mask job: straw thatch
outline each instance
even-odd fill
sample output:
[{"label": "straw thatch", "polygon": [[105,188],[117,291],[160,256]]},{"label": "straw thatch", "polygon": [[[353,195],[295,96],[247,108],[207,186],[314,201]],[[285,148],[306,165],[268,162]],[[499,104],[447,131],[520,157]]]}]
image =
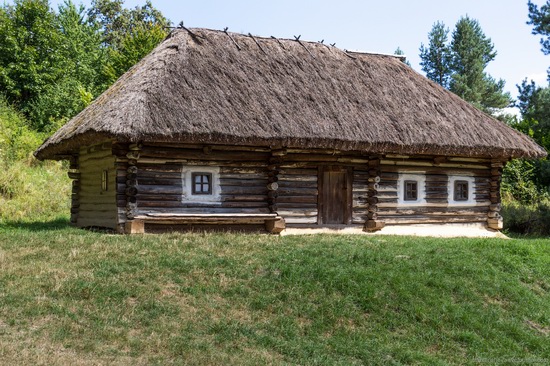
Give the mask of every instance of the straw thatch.
[{"label": "straw thatch", "polygon": [[360,150],[378,153],[455,155],[506,158],[546,156],[546,152],[529,138],[489,116],[417,73],[396,57],[383,55],[352,53],[318,43],[283,39],[263,38],[203,29],[192,29],[191,33],[185,30],[175,30],[150,54],[125,74],[93,103],[54,134],[35,153],[38,158],[60,158],[84,144],[89,144],[108,138],[123,142],[154,141],[169,141]]}]

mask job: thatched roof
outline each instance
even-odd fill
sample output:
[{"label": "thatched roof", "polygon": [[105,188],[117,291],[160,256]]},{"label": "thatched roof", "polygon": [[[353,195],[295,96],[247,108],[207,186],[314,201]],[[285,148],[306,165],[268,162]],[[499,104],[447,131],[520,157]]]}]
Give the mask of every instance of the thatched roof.
[{"label": "thatched roof", "polygon": [[131,142],[146,141],[169,141],[359,150],[382,153],[454,155],[506,158],[546,156],[546,152],[529,138],[484,113],[417,73],[395,56],[353,53],[318,43],[284,39],[264,38],[204,29],[192,29],[191,33],[185,30],[175,30],[153,51],[125,74],[94,102],[55,133],[35,153],[39,159],[56,158],[69,154],[80,146],[108,139]]}]

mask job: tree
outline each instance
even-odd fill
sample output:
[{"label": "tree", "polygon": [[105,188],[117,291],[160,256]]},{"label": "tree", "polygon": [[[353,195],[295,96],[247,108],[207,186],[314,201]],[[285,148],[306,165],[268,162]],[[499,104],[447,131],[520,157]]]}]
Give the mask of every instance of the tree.
[{"label": "tree", "polygon": [[128,9],[123,8],[123,0],[93,0],[91,8],[87,10],[81,5],[77,7],[71,0],[67,0],[59,6],[57,13],[49,7],[48,0],[16,0],[13,5],[0,5],[0,90],[8,103],[18,109],[30,122],[33,128],[39,131],[47,131],[53,129],[80,111],[128,69],[154,48],[166,35],[169,21],[147,1],[144,6]]},{"label": "tree", "polygon": [[497,109],[511,106],[512,100],[509,93],[503,91],[505,83],[502,79],[496,80],[484,72],[486,65],[496,57],[496,52],[490,38],[486,37],[477,21],[466,16],[459,20],[453,33],[450,47],[451,51],[451,58],[450,67],[452,72],[449,89],[456,94],[483,110],[490,113]]},{"label": "tree", "polygon": [[[57,51],[61,44],[61,35],[57,26],[55,15],[50,9],[47,0],[17,0],[13,6],[7,5],[0,9],[0,89],[4,91],[7,101],[15,106],[25,114],[29,115],[38,98],[45,90],[47,86],[55,83],[64,71],[61,65],[61,55]],[[41,122],[36,122],[36,127],[41,128]]]},{"label": "tree", "polygon": [[428,77],[447,88],[465,100],[487,113],[494,113],[499,109],[509,106],[512,101],[509,93],[504,92],[504,80],[496,80],[484,71],[488,63],[494,59],[496,55],[491,39],[486,37],[477,21],[466,16],[461,18],[457,23],[452,35],[451,43],[447,44],[448,31],[440,21],[434,24],[429,35],[430,43],[428,47],[421,45],[420,52],[421,64]]},{"label": "tree", "polygon": [[85,15],[85,8],[81,5],[77,8],[72,1],[66,0],[64,4],[60,4],[56,18],[57,26],[60,36],[59,46],[56,51],[59,55],[58,65],[64,72],[56,78],[54,83],[48,84],[32,104],[32,108],[28,113],[30,120],[39,122],[43,129],[54,129],[65,121],[79,112],[90,103],[93,98],[101,93],[108,85],[109,80],[105,76],[103,71],[107,58],[107,51],[103,46],[99,27],[88,21]]},{"label": "tree", "polygon": [[445,27],[444,23],[438,21],[432,26],[432,30],[428,33],[429,44],[427,47],[421,44],[420,51],[420,56],[421,60],[420,64],[427,77],[444,87],[448,89],[451,71],[450,68],[451,53],[448,44],[447,46],[449,29]]},{"label": "tree", "polygon": [[[404,51],[399,48],[401,47],[396,47],[398,48],[394,51],[394,55],[401,56],[405,56],[405,55]],[[406,58],[407,57],[403,57],[403,61],[407,66],[412,67],[410,63]]]},{"label": "tree", "polygon": [[526,23],[533,26],[532,34],[537,35],[541,35],[547,38],[541,38],[540,42],[542,52],[546,55],[550,54],[550,0],[547,0],[547,2],[539,8],[536,4],[534,4],[529,0],[528,3],[528,13],[529,21]]},{"label": "tree", "polygon": [[132,9],[122,8],[123,0],[93,0],[91,7],[88,12],[91,21],[99,25],[103,35],[103,41],[109,52],[109,61],[105,68],[106,75],[111,83],[147,54],[168,35],[167,27],[172,23],[163,16],[161,12],[154,8],[149,0],[143,6]]}]

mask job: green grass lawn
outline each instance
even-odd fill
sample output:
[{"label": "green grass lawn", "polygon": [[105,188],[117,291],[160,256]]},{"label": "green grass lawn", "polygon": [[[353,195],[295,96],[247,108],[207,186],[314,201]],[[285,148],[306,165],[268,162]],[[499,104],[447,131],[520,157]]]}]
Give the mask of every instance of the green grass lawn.
[{"label": "green grass lawn", "polygon": [[213,234],[174,234],[131,236],[110,235],[67,228],[64,220],[51,223],[0,226],[0,364],[195,364],[200,365],[317,364],[321,365],[400,364],[550,364],[550,239],[442,239],[376,236],[306,236],[280,237],[265,235]]}]

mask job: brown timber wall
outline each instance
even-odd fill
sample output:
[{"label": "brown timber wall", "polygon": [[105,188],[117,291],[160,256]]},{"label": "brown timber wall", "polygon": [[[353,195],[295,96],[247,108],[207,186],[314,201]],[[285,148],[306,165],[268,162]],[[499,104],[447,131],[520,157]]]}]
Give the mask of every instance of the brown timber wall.
[{"label": "brown timber wall", "polygon": [[[423,157],[395,156],[382,159],[380,163],[381,173],[378,192],[378,208],[377,213],[378,219],[386,224],[413,224],[436,223],[466,223],[487,222],[490,203],[491,160],[484,159]],[[398,189],[398,181],[399,173],[420,173],[425,175],[425,204],[416,206],[398,205]],[[452,193],[448,191],[449,175],[474,177],[474,204],[462,205],[455,203],[449,206],[449,198]]]},{"label": "brown timber wall", "polygon": [[[351,225],[369,225],[376,229],[380,225],[460,222],[465,223],[486,222],[489,216],[498,218],[498,180],[500,171],[494,167],[500,163],[486,159],[450,158],[427,156],[413,157],[390,155],[381,158],[354,153],[328,150],[272,149],[259,147],[186,145],[174,144],[148,143],[137,145],[116,145],[112,152],[116,155],[118,223],[123,224],[128,217],[153,213],[193,213],[197,214],[228,213],[265,214],[275,212],[284,218],[288,227],[311,227],[319,224],[319,177],[324,168],[337,167],[350,169],[352,178]],[[185,190],[182,172],[190,167],[206,167],[218,169],[220,192],[219,199],[214,202],[205,202],[182,200]],[[410,206],[398,203],[398,179],[400,173],[419,173],[425,176],[425,204]],[[449,175],[473,177],[475,203],[467,205],[449,204]],[[106,158],[105,154],[95,158]]]},{"label": "brown timber wall", "polygon": [[[267,198],[267,188],[268,180],[267,165],[270,154],[267,149],[251,149],[235,147],[215,147],[189,146],[183,147],[152,144],[144,144],[139,151],[139,158],[136,163],[137,173],[137,215],[153,213],[269,213]],[[196,202],[182,201],[182,196],[184,192],[182,173],[188,167],[219,167],[220,199],[215,202]]]},{"label": "brown timber wall", "polygon": [[[80,174],[78,195],[79,205],[76,223],[77,227],[102,227],[115,229],[117,224],[116,205],[116,185],[115,160],[112,155],[111,142],[107,142],[93,146],[81,148],[78,157],[78,166]],[[107,190],[102,189],[102,177],[104,171],[107,171]]]},{"label": "brown timber wall", "polygon": [[320,169],[327,166],[336,166],[344,168],[351,168],[353,172],[352,224],[362,224],[366,221],[367,205],[367,199],[368,157],[348,152],[316,150],[308,150],[288,149],[280,166],[278,200],[278,214],[285,218],[287,226],[316,226],[319,220],[319,210],[318,206]]}]

